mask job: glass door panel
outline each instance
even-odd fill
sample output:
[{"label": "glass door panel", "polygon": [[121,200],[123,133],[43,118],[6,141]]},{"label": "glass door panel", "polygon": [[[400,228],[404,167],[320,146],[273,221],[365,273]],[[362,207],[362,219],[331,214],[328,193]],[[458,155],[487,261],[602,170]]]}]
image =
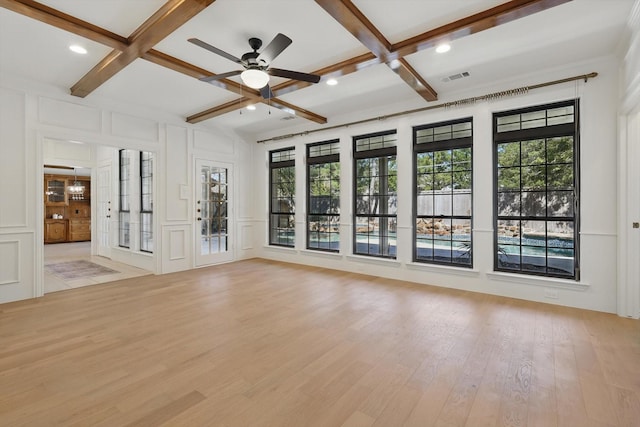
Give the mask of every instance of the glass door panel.
[{"label": "glass door panel", "polygon": [[200,187],[197,191],[199,198],[196,202],[196,212],[200,233],[198,241],[198,248],[197,265],[203,265],[232,260],[229,242],[228,214],[229,210],[229,183],[230,169],[228,165],[224,166],[216,164],[212,162],[198,161],[197,169],[199,174],[198,180]]}]

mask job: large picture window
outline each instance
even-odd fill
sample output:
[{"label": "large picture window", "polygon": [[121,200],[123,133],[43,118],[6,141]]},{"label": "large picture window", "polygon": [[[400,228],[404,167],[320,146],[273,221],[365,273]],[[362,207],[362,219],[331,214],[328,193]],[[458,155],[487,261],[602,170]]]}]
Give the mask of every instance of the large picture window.
[{"label": "large picture window", "polygon": [[153,153],[144,151],[140,153],[140,231],[140,250],[146,252],[153,252],[153,199],[152,195],[153,173]]},{"label": "large picture window", "polygon": [[269,243],[272,245],[295,247],[295,147],[288,148],[270,152],[269,170],[270,172],[270,224]]},{"label": "large picture window", "polygon": [[312,249],[338,252],[340,241],[340,179],[339,144],[337,140],[307,145],[307,248]]},{"label": "large picture window", "polygon": [[414,261],[468,267],[472,267],[472,120],[469,118],[460,120],[415,127],[413,131],[414,145],[414,174],[415,178],[414,197]]},{"label": "large picture window", "polygon": [[578,124],[578,101],[560,103],[494,114],[495,209],[495,270],[579,279],[579,267],[578,238],[579,233]]},{"label": "large picture window", "polygon": [[397,191],[396,130],[382,133],[358,136],[353,138],[354,166],[354,241],[353,248],[354,254],[391,258],[396,258],[397,214]]},{"label": "large picture window", "polygon": [[122,149],[119,152],[119,232],[118,245],[121,247],[130,248],[130,195],[129,191],[131,168],[131,154],[128,150]]}]

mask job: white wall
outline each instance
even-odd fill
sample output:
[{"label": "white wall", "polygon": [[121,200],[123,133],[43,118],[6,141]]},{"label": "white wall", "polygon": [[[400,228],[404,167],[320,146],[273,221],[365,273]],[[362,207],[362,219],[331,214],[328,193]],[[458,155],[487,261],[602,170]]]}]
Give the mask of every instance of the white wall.
[{"label": "white wall", "polygon": [[[485,90],[459,94],[460,98],[578,75],[596,71],[600,75],[586,84],[581,81],[532,91],[525,95],[455,108],[439,109],[261,144],[255,147],[254,168],[263,171],[262,176],[256,183],[262,190],[255,201],[256,246],[260,248],[260,257],[350,271],[415,282],[616,313],[617,252],[616,136],[618,96],[618,60],[612,56],[552,70],[538,70],[533,74],[498,84]],[[493,219],[492,112],[500,111],[570,99],[580,97],[581,133],[581,222],[580,243],[582,271],[580,281],[493,272]],[[412,126],[473,116],[474,132],[474,216],[473,221],[474,269],[468,269],[412,263]],[[352,136],[391,129],[398,131],[398,252],[396,260],[384,260],[351,255],[352,241],[352,158],[351,154]],[[341,141],[341,249],[338,255],[305,250],[305,144],[337,138]],[[296,191],[296,247],[292,249],[268,246],[268,199],[267,151],[295,145],[297,154]],[[334,118],[332,124],[348,122],[348,118]]]},{"label": "white wall", "polygon": [[640,1],[636,1],[628,22],[629,35],[622,47],[622,57],[620,75],[618,146],[619,165],[618,172],[618,192],[619,196],[618,213],[618,315],[627,317],[640,318],[640,228],[634,228],[633,223],[640,223],[640,152]]},{"label": "white wall", "polygon": [[[142,266],[159,274],[194,268],[195,232],[193,164],[196,158],[225,161],[241,172],[233,184],[236,228],[231,235],[234,259],[252,257],[252,224],[245,223],[251,212],[250,200],[252,177],[250,144],[235,135],[216,129],[185,124],[183,118],[156,111],[141,110],[131,106],[110,104],[90,98],[80,99],[41,84],[3,77],[0,87],[0,225],[0,303],[41,296],[43,292],[42,278],[43,266],[43,165],[45,160],[60,164],[71,160],[82,161],[81,166],[96,168],[112,150],[98,150],[99,147],[124,148],[156,152],[154,208],[154,255],[150,258],[136,253],[113,249],[112,258]],[[88,157],[69,148],[63,141],[80,141],[90,148]],[[113,177],[117,177],[117,162],[112,162]],[[112,233],[118,230],[113,221]]]}]

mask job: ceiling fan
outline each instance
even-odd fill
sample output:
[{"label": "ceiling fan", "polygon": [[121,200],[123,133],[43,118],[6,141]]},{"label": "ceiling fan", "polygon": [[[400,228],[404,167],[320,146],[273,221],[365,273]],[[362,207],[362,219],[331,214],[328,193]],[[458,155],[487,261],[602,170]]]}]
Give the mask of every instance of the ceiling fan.
[{"label": "ceiling fan", "polygon": [[258,52],[262,45],[262,41],[258,38],[250,38],[248,41],[253,52],[248,52],[238,58],[196,38],[191,38],[187,40],[194,44],[243,66],[244,70],[233,71],[202,78],[201,81],[209,82],[233,76],[239,75],[245,85],[254,89],[259,89],[262,96],[266,99],[272,98],[273,94],[269,86],[269,75],[303,81],[313,83],[318,83],[320,79],[319,75],[310,74],[270,67],[271,62],[288,47],[292,42],[290,38],[280,33],[278,33],[262,52]]}]

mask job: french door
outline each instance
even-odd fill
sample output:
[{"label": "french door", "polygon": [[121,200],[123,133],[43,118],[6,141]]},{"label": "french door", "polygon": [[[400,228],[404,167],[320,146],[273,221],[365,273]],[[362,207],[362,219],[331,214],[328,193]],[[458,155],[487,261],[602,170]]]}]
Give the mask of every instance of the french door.
[{"label": "french door", "polygon": [[197,159],[196,164],[196,204],[195,208],[196,220],[196,266],[227,262],[233,260],[233,241],[231,233],[232,227],[231,221],[232,213],[231,183],[232,177],[232,165]]},{"label": "french door", "polygon": [[102,165],[98,168],[97,183],[96,187],[98,196],[97,198],[97,225],[96,229],[97,235],[97,255],[110,258],[110,227],[112,211],[111,198],[111,170],[112,164],[108,164]]}]

